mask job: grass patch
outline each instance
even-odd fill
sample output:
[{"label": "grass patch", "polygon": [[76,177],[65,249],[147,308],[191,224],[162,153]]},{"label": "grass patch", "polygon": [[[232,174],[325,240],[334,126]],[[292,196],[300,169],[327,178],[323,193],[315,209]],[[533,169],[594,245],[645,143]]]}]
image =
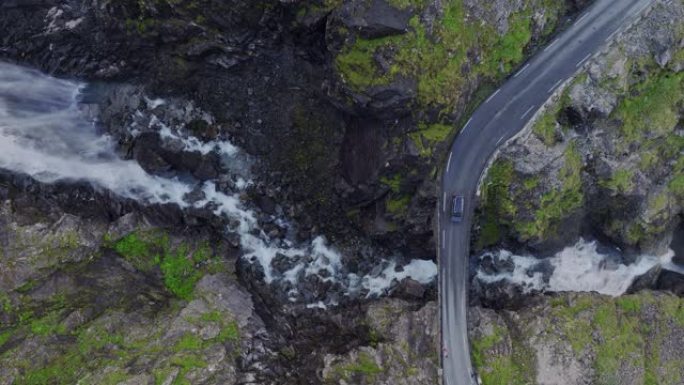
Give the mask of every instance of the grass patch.
[{"label": "grass patch", "polygon": [[581,207],[584,201],[584,196],[582,188],[581,173],[583,164],[581,156],[574,142],[567,147],[564,156],[565,162],[559,173],[558,177],[561,182],[560,188],[554,189],[546,194],[542,195],[532,221],[525,222],[521,221],[514,223],[514,227],[521,235],[522,239],[543,238],[557,231],[556,226],[562,219],[576,210]]},{"label": "grass patch", "polygon": [[478,248],[484,248],[496,244],[500,239],[504,222],[504,217],[515,215],[516,208],[513,203],[509,189],[514,173],[513,166],[510,162],[497,160],[492,165],[488,171],[483,184],[483,198],[481,222],[481,230],[477,242]]},{"label": "grass patch", "polygon": [[177,352],[182,351],[189,351],[200,350],[203,345],[203,341],[199,337],[194,334],[190,333],[185,333],[177,343],[175,344],[173,349]]},{"label": "grass patch", "polygon": [[631,170],[623,169],[615,171],[611,178],[601,183],[602,186],[611,190],[615,192],[621,193],[625,193],[629,191],[633,188],[633,184],[634,172]]},{"label": "grass patch", "polygon": [[643,340],[639,331],[639,321],[634,317],[624,316],[615,305],[608,301],[597,308],[594,317],[594,324],[604,343],[596,345],[596,356],[594,364],[596,372],[596,382],[603,384],[612,384],[619,380],[619,371],[623,362],[639,367],[640,363],[635,361],[635,357],[638,357],[637,353],[643,350]]},{"label": "grass patch", "polygon": [[52,312],[39,319],[32,320],[29,325],[29,329],[33,334],[41,336],[45,336],[57,334],[65,334],[66,330],[65,326],[61,324],[61,318],[59,312]]},{"label": "grass patch", "polygon": [[396,217],[402,217],[406,215],[408,211],[408,207],[411,201],[411,197],[407,195],[401,195],[397,197],[389,197],[386,201],[386,208],[387,212]]},{"label": "grass patch", "polygon": [[358,376],[365,378],[372,383],[377,375],[384,372],[384,369],[379,366],[367,352],[360,352],[356,358],[355,362],[344,365],[341,365],[335,368],[333,372],[336,376],[346,380],[350,380]]},{"label": "grass patch", "polygon": [[428,125],[422,122],[419,126],[419,130],[409,134],[409,136],[418,149],[421,156],[424,157],[430,157],[433,155],[434,147],[438,144],[444,141],[454,132],[455,126],[443,124],[432,124]]},{"label": "grass patch", "polygon": [[621,129],[622,133],[626,140],[625,145],[637,143],[645,137],[654,136],[661,136],[671,132],[679,120],[678,110],[684,97],[684,74],[674,74],[666,72],[648,77],[644,82],[634,87],[635,96],[631,96],[622,100],[616,109],[615,116],[623,122]]},{"label": "grass patch", "polygon": [[529,383],[527,379],[533,370],[532,364],[529,362],[530,358],[522,345],[522,341],[514,341],[512,354],[504,356],[493,354],[490,350],[500,343],[504,342],[508,333],[505,329],[498,327],[494,327],[493,333],[471,340],[471,356],[475,367],[476,367],[484,385],[521,385]]},{"label": "grass patch", "polygon": [[238,325],[236,321],[231,321],[226,325],[222,328],[217,338],[218,341],[222,343],[231,341],[235,341],[239,340],[240,334]]},{"label": "grass patch", "polygon": [[203,244],[193,248],[186,244],[173,245],[168,236],[162,232],[153,229],[153,231],[135,232],[127,235],[114,243],[113,248],[121,255],[138,269],[142,271],[149,271],[157,267],[161,270],[166,288],[178,298],[189,299],[196,283],[203,275],[200,265],[212,257],[212,253],[208,246]]},{"label": "grass patch", "polygon": [[389,187],[392,192],[396,194],[400,193],[401,189],[401,185],[403,180],[401,174],[396,173],[398,174],[395,174],[391,177],[381,177],[380,180],[381,183]]},{"label": "grass patch", "polygon": [[535,135],[545,144],[550,147],[557,143],[557,128],[558,126],[557,115],[560,109],[560,104],[556,103],[553,108],[544,112],[534,124],[532,128]]},{"label": "grass patch", "polygon": [[674,193],[678,198],[683,199],[684,199],[684,174],[681,174],[676,176],[669,182],[668,186],[670,191]]}]

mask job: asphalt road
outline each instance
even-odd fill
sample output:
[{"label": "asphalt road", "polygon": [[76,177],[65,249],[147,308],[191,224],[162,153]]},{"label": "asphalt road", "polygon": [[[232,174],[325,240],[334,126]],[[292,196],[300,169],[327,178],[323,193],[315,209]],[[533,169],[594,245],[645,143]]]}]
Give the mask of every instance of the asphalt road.
[{"label": "asphalt road", "polygon": [[[519,132],[539,108],[562,83],[576,73],[590,57],[615,36],[616,32],[637,18],[641,12],[657,0],[596,0],[593,5],[577,18],[574,24],[533,57],[498,90],[476,110],[452,145],[443,174],[440,200],[438,206],[438,251],[440,271],[439,279],[443,352],[443,385],[455,385],[476,384],[470,357],[466,320],[467,304],[469,244],[477,185],[487,162],[497,148]],[[460,223],[450,222],[451,195],[455,193],[466,197],[464,221]]]}]

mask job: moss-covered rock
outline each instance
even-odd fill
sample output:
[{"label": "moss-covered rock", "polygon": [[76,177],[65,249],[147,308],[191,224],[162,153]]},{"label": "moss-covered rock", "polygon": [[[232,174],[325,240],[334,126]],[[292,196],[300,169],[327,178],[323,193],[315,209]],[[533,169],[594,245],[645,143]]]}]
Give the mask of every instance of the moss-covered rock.
[{"label": "moss-covered rock", "polygon": [[684,377],[684,357],[679,346],[684,337],[684,300],[670,294],[643,292],[639,294],[613,298],[592,294],[563,294],[552,297],[541,297],[532,305],[518,311],[496,312],[488,309],[472,308],[469,313],[469,322],[473,361],[484,384],[679,384]]},{"label": "moss-covered rock", "polygon": [[[679,15],[684,15],[684,9],[680,3],[658,7],[596,59],[564,89],[531,126],[528,133],[505,148],[486,179],[478,245],[485,246],[507,241],[542,251],[556,250],[573,242],[587,229],[592,229],[630,252],[662,253],[666,251],[671,233],[681,219],[682,203],[679,186],[682,172],[684,142],[681,125],[684,97],[684,78],[678,67],[669,66],[669,56],[662,52],[679,51],[684,32]],[[504,164],[510,172],[501,180],[499,170]]]},{"label": "moss-covered rock", "polygon": [[366,312],[365,319],[368,329],[368,346],[359,347],[344,355],[327,355],[324,360],[323,378],[325,384],[431,384],[437,383],[439,374],[439,322],[436,303],[431,302],[416,310],[413,305],[401,300],[386,299],[372,304]]}]

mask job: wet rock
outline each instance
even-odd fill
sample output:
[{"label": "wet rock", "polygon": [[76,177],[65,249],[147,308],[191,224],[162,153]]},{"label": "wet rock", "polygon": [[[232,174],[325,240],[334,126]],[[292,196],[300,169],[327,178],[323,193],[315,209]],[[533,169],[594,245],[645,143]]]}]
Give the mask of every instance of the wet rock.
[{"label": "wet rock", "polygon": [[279,273],[282,274],[291,269],[299,263],[300,258],[296,257],[289,257],[285,255],[280,253],[276,253],[276,255],[271,263],[272,268]]},{"label": "wet rock", "polygon": [[423,298],[426,291],[422,284],[414,280],[409,278],[405,278],[391,291],[390,295],[394,297],[399,298],[411,300],[419,300]]},{"label": "wet rock", "polygon": [[479,261],[479,266],[482,270],[482,271],[488,275],[495,275],[505,273],[512,273],[515,268],[515,264],[512,259],[508,258],[504,258],[498,254],[485,254]]},{"label": "wet rock", "polygon": [[636,293],[643,290],[652,289],[656,289],[660,277],[663,272],[661,265],[657,265],[650,269],[642,275],[635,278],[633,282],[627,290],[626,293],[631,294]]},{"label": "wet rock", "polygon": [[657,282],[655,286],[658,290],[664,290],[669,291],[681,297],[684,297],[684,275],[673,271],[663,270],[659,276]]},{"label": "wet rock", "polygon": [[684,223],[677,228],[673,234],[672,239],[672,243],[671,241],[670,247],[674,252],[673,262],[679,265],[684,266]]},{"label": "wet rock", "polygon": [[353,0],[344,3],[332,16],[349,29],[357,30],[365,38],[377,38],[395,34],[405,33],[408,28],[408,22],[412,14],[409,10],[400,10],[391,6],[384,0],[359,1]]}]

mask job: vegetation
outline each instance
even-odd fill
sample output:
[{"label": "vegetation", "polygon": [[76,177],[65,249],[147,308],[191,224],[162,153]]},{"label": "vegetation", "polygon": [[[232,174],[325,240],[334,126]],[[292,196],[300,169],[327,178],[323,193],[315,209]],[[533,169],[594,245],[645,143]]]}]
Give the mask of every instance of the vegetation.
[{"label": "vegetation", "polygon": [[[574,143],[570,143],[564,154],[564,164],[559,173],[560,186],[542,194],[538,194],[539,179],[533,176],[522,179],[521,183],[512,184],[516,175],[511,162],[503,160],[497,160],[488,171],[483,187],[483,200],[481,218],[481,227],[477,245],[480,249],[495,244],[500,240],[503,229],[511,229],[518,233],[523,240],[546,237],[556,232],[560,221],[580,208],[584,201],[581,177],[583,162],[581,156]],[[525,202],[524,206],[518,202]]]},{"label": "vegetation", "polygon": [[607,188],[615,192],[621,193],[625,193],[629,191],[633,188],[633,183],[634,173],[632,170],[622,169],[616,171],[609,180],[603,182],[602,185]]},{"label": "vegetation", "polygon": [[454,131],[454,126],[443,124],[433,124],[429,125],[422,123],[418,125],[419,130],[409,134],[409,136],[418,149],[421,156],[426,157],[431,157],[433,154],[433,149],[436,145],[445,141]]},{"label": "vegetation", "polygon": [[359,376],[366,378],[369,382],[373,382],[375,376],[385,371],[373,360],[373,359],[367,352],[360,352],[356,358],[355,362],[335,367],[334,372],[335,376],[348,380],[351,380],[356,377]]},{"label": "vegetation", "polygon": [[571,143],[566,150],[564,156],[565,163],[559,172],[558,177],[561,183],[560,187],[542,195],[540,201],[536,203],[537,207],[532,221],[525,222],[521,221],[514,224],[515,229],[520,233],[523,239],[531,239],[537,237],[541,238],[553,233],[557,230],[556,225],[564,218],[569,215],[582,206],[584,199],[582,188],[581,173],[583,162],[580,154],[577,149],[575,144]]},{"label": "vegetation", "polygon": [[490,167],[483,184],[483,196],[481,230],[478,239],[478,248],[484,248],[495,244],[500,240],[502,228],[506,222],[504,218],[507,216],[513,216],[517,212],[509,190],[513,175],[513,166],[510,162],[498,160]]},{"label": "vegetation", "polygon": [[[659,350],[664,338],[671,329],[670,322],[674,321],[680,328],[684,326],[680,319],[684,313],[681,299],[671,295],[655,295],[648,293],[642,293],[637,295],[629,295],[613,299],[602,297],[580,296],[567,303],[565,296],[553,300],[551,318],[548,325],[561,325],[563,337],[568,340],[576,354],[581,354],[588,349],[595,352],[594,364],[596,384],[616,384],[625,366],[645,369],[643,384],[675,384],[679,380],[668,379],[676,376],[660,369],[668,365],[661,361]],[[648,311],[656,315],[656,319],[645,322],[643,312]]]},{"label": "vegetation", "polygon": [[158,267],[162,273],[165,286],[168,290],[179,298],[189,299],[196,283],[202,276],[201,265],[210,259],[212,255],[207,245],[200,245],[194,248],[186,244],[173,245],[167,234],[157,230],[152,231],[132,232],[113,244],[115,250],[138,269],[142,271],[149,271]]},{"label": "vegetation", "polygon": [[[470,80],[480,77],[497,79],[510,72],[512,68],[523,60],[525,49],[531,38],[531,24],[530,11],[526,10],[513,14],[509,19],[509,30],[503,35],[499,35],[491,26],[467,17],[462,0],[448,0],[443,5],[443,13],[429,32],[417,16],[410,20],[411,30],[405,34],[373,39],[357,38],[336,57],[336,66],[343,79],[355,90],[360,91],[376,85],[387,84],[399,76],[411,77],[418,80],[418,101],[423,107],[451,106],[463,95],[464,87]],[[392,64],[387,71],[382,72],[374,60],[375,52],[393,52]],[[561,2],[545,2],[545,6],[549,11],[549,24],[552,28],[564,6]],[[392,0],[398,8],[412,7],[417,10],[422,9],[427,2],[416,0]],[[471,53],[477,51],[478,60],[471,64]],[[467,74],[464,68],[471,66]]]},{"label": "vegetation", "polygon": [[506,339],[511,337],[508,333],[506,329],[499,327],[494,327],[492,334],[484,335],[479,338],[474,338],[471,342],[471,352],[473,363],[477,369],[484,385],[521,385],[530,383],[532,372],[534,369],[533,360],[523,343],[519,341],[513,344],[513,351],[511,355],[502,356],[490,353],[499,344],[506,343]]},{"label": "vegetation", "polygon": [[613,114],[624,123],[621,128],[625,141],[625,145],[636,143],[650,136],[662,136],[671,132],[679,120],[678,109],[684,99],[684,74],[675,74],[667,72],[660,72],[645,79],[641,84],[632,87],[635,96],[626,97],[621,102]]}]

